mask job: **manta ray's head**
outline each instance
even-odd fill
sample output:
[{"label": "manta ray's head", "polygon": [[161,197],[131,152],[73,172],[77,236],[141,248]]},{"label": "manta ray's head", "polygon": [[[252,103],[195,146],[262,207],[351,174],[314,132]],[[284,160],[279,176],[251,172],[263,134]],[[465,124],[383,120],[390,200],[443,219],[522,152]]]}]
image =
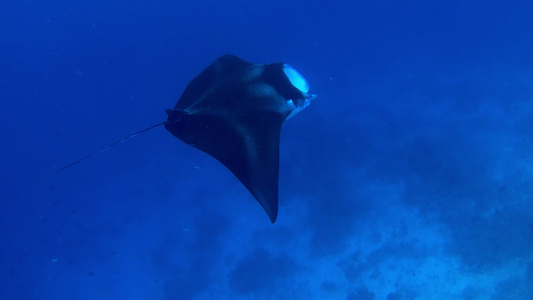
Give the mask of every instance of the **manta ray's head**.
[{"label": "manta ray's head", "polygon": [[283,70],[285,75],[292,85],[301,92],[301,97],[295,97],[287,100],[288,104],[294,108],[287,118],[288,119],[309,106],[311,101],[317,97],[315,94],[309,94],[309,84],[305,78],[295,69],[291,65],[283,64]]}]

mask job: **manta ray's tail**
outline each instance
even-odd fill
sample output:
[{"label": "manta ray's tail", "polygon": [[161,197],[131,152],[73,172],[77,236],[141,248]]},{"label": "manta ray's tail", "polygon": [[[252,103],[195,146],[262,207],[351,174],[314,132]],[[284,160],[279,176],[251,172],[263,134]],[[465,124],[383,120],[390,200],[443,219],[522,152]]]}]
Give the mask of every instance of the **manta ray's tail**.
[{"label": "manta ray's tail", "polygon": [[93,153],[79,159],[69,164],[58,169],[57,170],[58,172],[63,170],[76,164],[87,159],[100,153],[124,141],[134,137],[140,134],[158,127],[162,126],[166,124],[166,122],[163,122],[158,124],[142,130],[130,135],[115,142]]}]

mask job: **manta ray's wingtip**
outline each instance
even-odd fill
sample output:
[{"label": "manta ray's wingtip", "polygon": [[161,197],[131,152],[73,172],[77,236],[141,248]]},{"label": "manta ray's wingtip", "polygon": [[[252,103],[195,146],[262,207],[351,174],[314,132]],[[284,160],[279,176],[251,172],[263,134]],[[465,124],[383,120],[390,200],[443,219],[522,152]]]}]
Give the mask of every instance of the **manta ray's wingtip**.
[{"label": "manta ray's wingtip", "polygon": [[277,213],[272,215],[269,214],[269,218],[272,224],[274,224],[276,222],[277,218]]},{"label": "manta ray's wingtip", "polygon": [[267,214],[272,224],[274,224],[276,222],[278,215],[278,203],[277,198],[276,196],[276,201],[271,201],[263,202],[258,200],[259,204],[260,203],[264,210]]}]

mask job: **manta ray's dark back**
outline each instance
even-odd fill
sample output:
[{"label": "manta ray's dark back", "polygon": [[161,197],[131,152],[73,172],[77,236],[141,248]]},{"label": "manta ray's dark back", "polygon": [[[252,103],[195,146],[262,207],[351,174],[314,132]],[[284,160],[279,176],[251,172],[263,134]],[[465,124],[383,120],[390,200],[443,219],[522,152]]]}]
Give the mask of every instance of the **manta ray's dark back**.
[{"label": "manta ray's dark back", "polygon": [[189,83],[173,110],[167,109],[168,119],[164,124],[166,129],[182,141],[212,156],[226,166],[242,183],[260,203],[273,224],[277,217],[278,209],[279,146],[281,128],[284,121],[308,106],[315,95],[309,93],[309,84],[293,67],[282,63],[266,64],[252,64],[232,55],[224,55],[215,61]]}]

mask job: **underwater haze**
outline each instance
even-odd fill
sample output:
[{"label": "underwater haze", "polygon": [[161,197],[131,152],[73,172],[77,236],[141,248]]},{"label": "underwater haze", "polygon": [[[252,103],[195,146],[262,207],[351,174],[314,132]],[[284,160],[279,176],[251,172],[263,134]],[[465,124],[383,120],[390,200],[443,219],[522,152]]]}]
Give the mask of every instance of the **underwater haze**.
[{"label": "underwater haze", "polygon": [[[0,299],[165,299],[533,299],[533,1],[421,1],[276,0],[268,1],[163,0],[147,1],[51,1],[1,0],[0,5],[0,128],[0,198]],[[280,139],[279,217],[274,225],[246,188],[220,162],[177,139],[163,128],[153,129],[63,171],[57,169],[130,134],[166,120],[165,108],[172,108],[189,82],[214,60],[227,52],[255,64],[283,62],[295,67],[310,83],[310,92],[319,95],[307,109],[284,123]]]}]

